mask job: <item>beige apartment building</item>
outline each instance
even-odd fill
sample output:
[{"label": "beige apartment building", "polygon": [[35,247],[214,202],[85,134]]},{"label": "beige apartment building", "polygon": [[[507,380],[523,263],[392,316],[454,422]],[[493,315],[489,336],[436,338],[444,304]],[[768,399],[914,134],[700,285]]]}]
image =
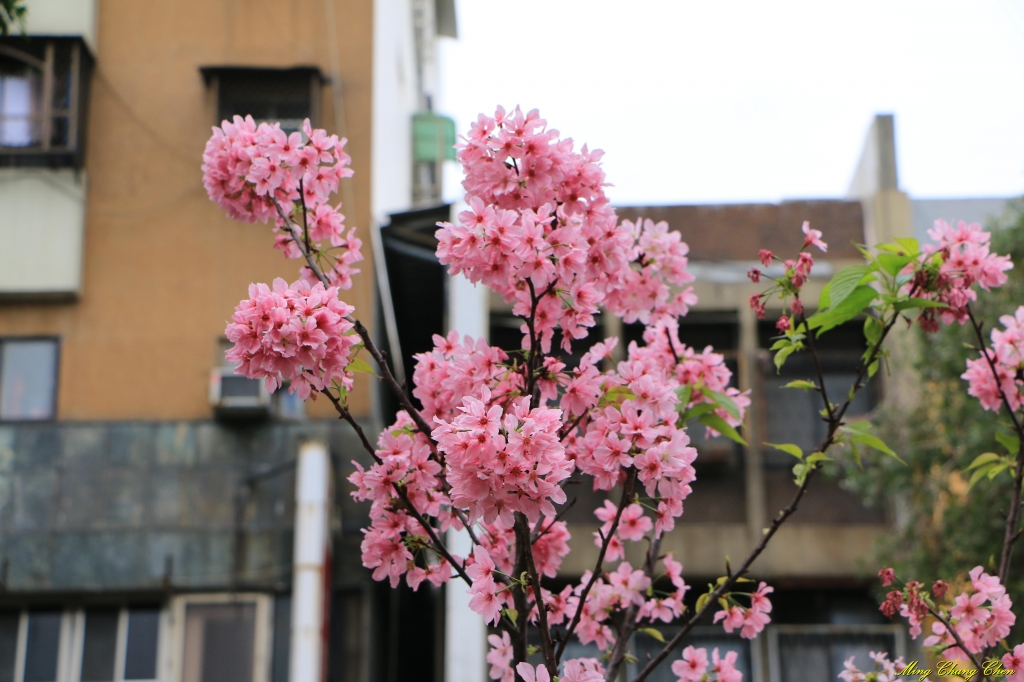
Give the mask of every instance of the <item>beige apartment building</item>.
[{"label": "beige apartment building", "polygon": [[[371,328],[378,327],[374,275],[375,231],[401,212],[439,206],[440,164],[449,146],[446,120],[430,112],[437,87],[437,42],[456,33],[452,0],[28,0],[27,32],[0,39],[0,681],[28,682],[153,680],[183,682],[442,679],[440,645],[395,629],[431,629],[442,608],[437,594],[392,598],[361,569],[358,547],[364,511],[351,503],[343,477],[359,452],[353,435],[320,400],[304,405],[284,395],[267,396],[258,383],[234,376],[223,360],[225,322],[251,282],[297,278],[298,265],[274,250],[270,227],[232,222],[207,198],[201,182],[201,155],[212,126],[237,113],[298,128],[304,118],[347,138],[355,176],[341,184],[342,210],[365,244],[364,274],[345,296]],[[334,476],[314,476],[333,561],[314,556],[321,586],[300,591],[302,532],[295,519],[306,446],[310,445]],[[374,427],[378,400],[363,380],[352,397],[353,411]],[[423,664],[413,677],[399,671],[397,661],[414,655]]]}]

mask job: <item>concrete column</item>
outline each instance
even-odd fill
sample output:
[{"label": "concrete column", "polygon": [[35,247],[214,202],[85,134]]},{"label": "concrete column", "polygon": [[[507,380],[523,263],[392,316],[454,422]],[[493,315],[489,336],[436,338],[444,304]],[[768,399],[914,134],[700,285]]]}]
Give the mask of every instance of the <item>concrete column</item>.
[{"label": "concrete column", "polygon": [[763,435],[760,431],[760,411],[763,407],[757,398],[757,386],[759,382],[757,319],[753,311],[747,305],[740,305],[738,309],[740,330],[738,365],[738,381],[741,390],[753,389],[751,405],[745,416],[744,435],[748,443],[745,460],[746,510],[746,520],[751,541],[755,543],[759,541],[767,524],[765,509],[765,483],[761,449]]},{"label": "concrete column", "polygon": [[[481,682],[486,679],[486,626],[482,618],[470,609],[466,585],[459,579],[454,579],[445,587],[445,645],[444,682]],[[481,284],[473,285],[463,275],[448,278],[448,328],[459,332],[460,336],[469,335],[474,338],[487,337],[489,328],[488,289]],[[446,538],[447,548],[455,555],[466,558],[472,551],[472,543],[466,531],[456,532],[450,529]]]},{"label": "concrete column", "polygon": [[329,522],[331,475],[330,459],[325,444],[318,442],[307,442],[300,447],[296,470],[296,503],[290,660],[289,682],[324,682],[326,678],[326,640],[328,633],[328,614],[325,607],[329,602],[330,587],[329,562],[330,547]]}]

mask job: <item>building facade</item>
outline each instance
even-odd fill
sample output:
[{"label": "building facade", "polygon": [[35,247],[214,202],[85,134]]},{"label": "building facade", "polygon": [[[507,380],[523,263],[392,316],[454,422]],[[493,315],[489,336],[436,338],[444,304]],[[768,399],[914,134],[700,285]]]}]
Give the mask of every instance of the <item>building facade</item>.
[{"label": "building facade", "polygon": [[[205,196],[199,166],[210,127],[237,113],[298,128],[304,118],[346,138],[355,176],[343,181],[337,199],[365,245],[364,275],[344,297],[375,327],[374,251],[376,229],[394,213],[438,204],[439,162],[428,146],[445,122],[430,111],[437,84],[436,41],[456,33],[451,0],[336,0],[136,2],[132,0],[28,0],[27,32],[0,39],[0,681],[25,682],[156,680],[163,682],[259,682],[410,679],[396,663],[412,651],[425,662],[415,679],[441,679],[439,645],[395,631],[443,613],[432,594],[411,605],[373,584],[358,558],[364,510],[347,495],[348,460],[362,457],[357,439],[323,400],[304,405],[285,395],[267,396],[257,383],[234,376],[224,359],[224,324],[251,281],[295,280],[297,267],[274,251],[269,227],[231,222]],[[312,475],[333,553],[312,552],[323,585],[312,585],[321,603],[300,603],[302,485],[306,445],[331,462],[330,474]],[[364,380],[351,397],[352,410],[372,428],[379,420],[379,400]],[[325,667],[309,662],[326,649]]]}]

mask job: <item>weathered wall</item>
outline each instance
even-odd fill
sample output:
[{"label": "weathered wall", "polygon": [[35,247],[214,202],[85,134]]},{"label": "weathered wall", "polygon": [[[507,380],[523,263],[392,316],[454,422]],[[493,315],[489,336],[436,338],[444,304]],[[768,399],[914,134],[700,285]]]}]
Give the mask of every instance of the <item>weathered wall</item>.
[{"label": "weathered wall", "polygon": [[290,587],[294,512],[294,469],[289,466],[303,440],[324,440],[341,468],[336,474],[335,495],[346,539],[335,547],[336,585],[351,585],[366,577],[360,566],[358,527],[367,513],[352,501],[343,478],[351,472],[350,458],[363,459],[355,435],[343,423],[267,423],[243,428],[205,422],[153,422],[29,424],[0,426],[0,566],[7,565],[0,593],[109,590],[144,590],[247,587],[278,589]]},{"label": "weathered wall", "polygon": [[[76,304],[0,304],[0,335],[57,335],[61,337],[58,418],[74,420],[137,419],[205,419],[211,414],[207,396],[208,377],[225,323],[250,282],[297,278],[297,266],[272,249],[273,237],[268,227],[231,222],[207,199],[201,183],[201,154],[215,116],[215,103],[200,74],[200,66],[318,66],[326,76],[331,70],[325,6],[321,0],[188,0],[171,3],[106,0],[99,5],[96,72],[93,77],[86,159],[88,178],[82,296]],[[336,18],[349,153],[355,170],[349,204],[343,210],[350,224],[360,227],[368,259],[353,291],[344,293],[368,324],[372,322],[372,267],[369,262],[370,178],[372,0],[336,0]],[[324,87],[321,124],[337,133],[330,86]],[[357,414],[369,412],[368,392],[363,384],[352,403]],[[327,416],[330,405],[320,400],[310,414]]]}]

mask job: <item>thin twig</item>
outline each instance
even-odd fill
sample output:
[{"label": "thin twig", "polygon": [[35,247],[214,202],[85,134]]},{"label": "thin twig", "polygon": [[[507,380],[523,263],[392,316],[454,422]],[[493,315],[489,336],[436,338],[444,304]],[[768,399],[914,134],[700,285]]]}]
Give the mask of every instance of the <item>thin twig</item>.
[{"label": "thin twig", "polygon": [[594,570],[587,584],[579,596],[579,600],[573,617],[566,631],[565,636],[558,649],[555,656],[556,663],[560,662],[572,635],[580,620],[587,596],[601,574],[605,555],[611,540],[614,535],[624,510],[633,496],[633,486],[636,476],[636,468],[630,468],[627,473],[619,505],[611,526],[607,534],[602,534],[602,542]]}]

